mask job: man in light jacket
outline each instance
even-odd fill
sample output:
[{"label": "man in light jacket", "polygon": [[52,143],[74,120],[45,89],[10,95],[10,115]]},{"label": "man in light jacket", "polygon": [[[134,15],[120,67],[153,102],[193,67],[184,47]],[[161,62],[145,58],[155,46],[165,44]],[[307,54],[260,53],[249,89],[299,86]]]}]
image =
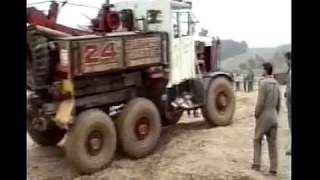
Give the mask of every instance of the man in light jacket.
[{"label": "man in light jacket", "polygon": [[274,78],[272,74],[273,72],[273,67],[271,63],[264,63],[263,66],[264,70],[264,74],[263,78],[259,87],[257,103],[256,102],[255,113],[256,122],[254,140],[254,155],[252,169],[259,171],[261,166],[261,162],[262,142],[264,136],[266,136],[268,144],[269,155],[270,163],[270,167],[269,172],[272,176],[277,174],[278,163],[277,140],[277,134],[278,124],[277,117],[280,110],[281,98],[281,94],[278,82]]}]

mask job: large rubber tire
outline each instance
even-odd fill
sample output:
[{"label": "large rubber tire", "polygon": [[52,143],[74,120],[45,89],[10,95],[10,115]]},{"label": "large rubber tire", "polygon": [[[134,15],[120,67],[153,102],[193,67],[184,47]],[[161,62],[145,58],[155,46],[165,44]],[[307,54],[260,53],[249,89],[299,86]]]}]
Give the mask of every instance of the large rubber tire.
[{"label": "large rubber tire", "polygon": [[[204,92],[203,83],[198,79],[190,79],[188,81],[191,91],[193,95],[193,102],[198,104],[202,103]],[[182,110],[173,110],[173,108],[168,104],[166,109],[167,109],[164,114],[165,114],[165,119],[164,117],[163,124],[166,125],[172,125],[176,124],[180,120],[182,116],[184,111]],[[175,96],[174,97],[175,99]]]},{"label": "large rubber tire", "polygon": [[48,39],[45,37],[41,35],[36,35],[36,34],[32,36],[32,43],[33,47],[30,47],[32,55],[32,73],[34,76],[34,80],[36,85],[41,86],[46,85],[48,81],[50,74],[50,59],[49,50]]},{"label": "large rubber tire", "polygon": [[[152,152],[155,148],[158,143],[160,137],[161,131],[161,121],[159,113],[156,107],[152,102],[147,99],[143,98],[135,98],[129,102],[120,114],[119,118],[117,119],[116,124],[118,135],[119,141],[119,145],[122,151],[131,158],[139,158],[144,157]],[[145,127],[144,133],[138,128]]]},{"label": "large rubber tire", "polygon": [[26,68],[27,66],[26,75],[26,86],[27,90],[28,90],[32,91],[35,85],[34,79],[31,69],[31,62],[30,64],[28,57],[27,59]]},{"label": "large rubber tire", "polygon": [[180,111],[176,111],[164,112],[164,117],[162,123],[165,126],[174,125],[178,123],[182,116],[184,111],[182,110]]},{"label": "large rubber tire", "polygon": [[29,91],[33,90],[34,84],[34,80],[32,76],[31,72],[28,68],[27,70],[26,79],[26,86],[27,90],[31,90]]},{"label": "large rubber tire", "polygon": [[[116,132],[115,127],[113,123],[106,113],[100,110],[96,109],[82,111],[78,116],[74,125],[68,135],[65,146],[67,159],[69,160],[80,173],[91,173],[103,168],[110,164],[114,156],[116,149]],[[95,143],[92,141],[100,139],[99,143],[98,141],[95,149],[91,143]]]},{"label": "large rubber tire", "polygon": [[61,129],[54,124],[51,124],[49,128],[48,129],[44,131],[40,131],[32,126],[32,118],[33,118],[32,114],[29,114],[28,112],[27,123],[27,131],[32,140],[38,144],[44,146],[54,146],[60,142],[64,136],[66,132],[64,129]]},{"label": "large rubber tire", "polygon": [[[208,88],[206,92],[206,97],[204,101],[204,105],[202,109],[202,113],[206,121],[210,124],[216,126],[226,126],[231,124],[233,119],[233,117],[235,110],[235,95],[233,89],[232,83],[225,77],[221,76],[214,79],[209,82]],[[221,103],[221,102],[222,97],[224,99],[224,103]]]},{"label": "large rubber tire", "polygon": [[161,122],[163,126],[173,125],[177,123],[180,119],[183,114],[183,111],[177,111],[172,108],[171,109],[169,104],[166,104],[166,102],[161,100],[162,95],[165,93],[166,93],[166,89],[167,81],[165,80],[159,80],[157,81],[153,81],[153,83],[148,86],[147,87],[146,92],[148,100],[149,99],[155,104],[159,111],[160,115],[162,121]]}]

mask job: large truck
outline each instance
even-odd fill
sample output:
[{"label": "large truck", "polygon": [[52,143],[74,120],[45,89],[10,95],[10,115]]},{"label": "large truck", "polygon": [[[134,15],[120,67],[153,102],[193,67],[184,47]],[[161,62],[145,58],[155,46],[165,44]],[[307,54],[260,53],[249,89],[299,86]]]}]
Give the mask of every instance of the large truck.
[{"label": "large truck", "polygon": [[[28,99],[27,131],[34,142],[44,146],[54,146],[66,136],[65,149],[67,158],[80,173],[90,173],[107,166],[112,160],[117,148],[132,159],[145,157],[155,149],[160,137],[162,126],[174,125],[178,122],[184,111],[189,110],[201,109],[204,118],[211,126],[226,126],[231,124],[235,110],[235,97],[232,84],[233,80],[229,74],[219,71],[219,41],[213,39],[201,44],[195,44],[194,33],[196,23],[192,11],[192,4],[188,2],[165,0],[134,0],[112,4],[108,2],[103,4],[96,18],[92,20],[91,31],[85,31],[57,24],[56,19],[60,4],[53,1],[47,15],[33,7],[27,9],[27,89],[30,93]],[[199,68],[199,58],[203,63],[205,68]]]}]

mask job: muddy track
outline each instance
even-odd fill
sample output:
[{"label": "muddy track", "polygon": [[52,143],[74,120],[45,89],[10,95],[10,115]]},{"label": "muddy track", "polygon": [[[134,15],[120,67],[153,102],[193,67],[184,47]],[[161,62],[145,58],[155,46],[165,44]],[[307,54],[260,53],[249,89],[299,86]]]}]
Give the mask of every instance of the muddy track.
[{"label": "muddy track", "polygon": [[252,143],[254,123],[253,113],[257,92],[245,93],[239,92],[237,95],[237,108],[233,125],[226,127],[221,127],[211,128],[202,118],[194,119],[188,119],[185,115],[180,122],[175,126],[163,128],[162,135],[159,145],[153,154],[145,158],[136,160],[132,160],[123,155],[118,153],[110,166],[103,170],[87,176],[80,176],[68,163],[65,159],[62,146],[63,142],[57,147],[40,147],[36,145],[27,137],[27,175],[30,180],[67,180],[71,179],[78,180],[124,180],[128,179],[133,180],[237,180],[269,180],[278,179],[287,180],[291,171],[290,165],[290,158],[284,155],[288,147],[288,136],[289,132],[287,127],[286,110],[284,103],[279,117],[280,125],[278,142],[279,146],[279,173],[278,177],[272,177],[267,175],[269,161],[268,160],[266,143],[264,143],[262,172],[255,172],[250,169],[252,159],[253,147]]}]

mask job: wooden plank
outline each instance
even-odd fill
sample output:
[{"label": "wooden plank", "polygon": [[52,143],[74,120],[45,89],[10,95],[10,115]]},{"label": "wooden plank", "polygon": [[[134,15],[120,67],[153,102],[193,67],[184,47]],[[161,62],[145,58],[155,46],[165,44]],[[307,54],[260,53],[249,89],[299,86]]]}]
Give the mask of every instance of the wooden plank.
[{"label": "wooden plank", "polygon": [[127,39],[125,41],[125,57],[126,65],[129,67],[144,65],[157,63],[161,63],[162,55],[162,45],[161,36],[157,35],[158,36],[148,37],[139,37]]}]

